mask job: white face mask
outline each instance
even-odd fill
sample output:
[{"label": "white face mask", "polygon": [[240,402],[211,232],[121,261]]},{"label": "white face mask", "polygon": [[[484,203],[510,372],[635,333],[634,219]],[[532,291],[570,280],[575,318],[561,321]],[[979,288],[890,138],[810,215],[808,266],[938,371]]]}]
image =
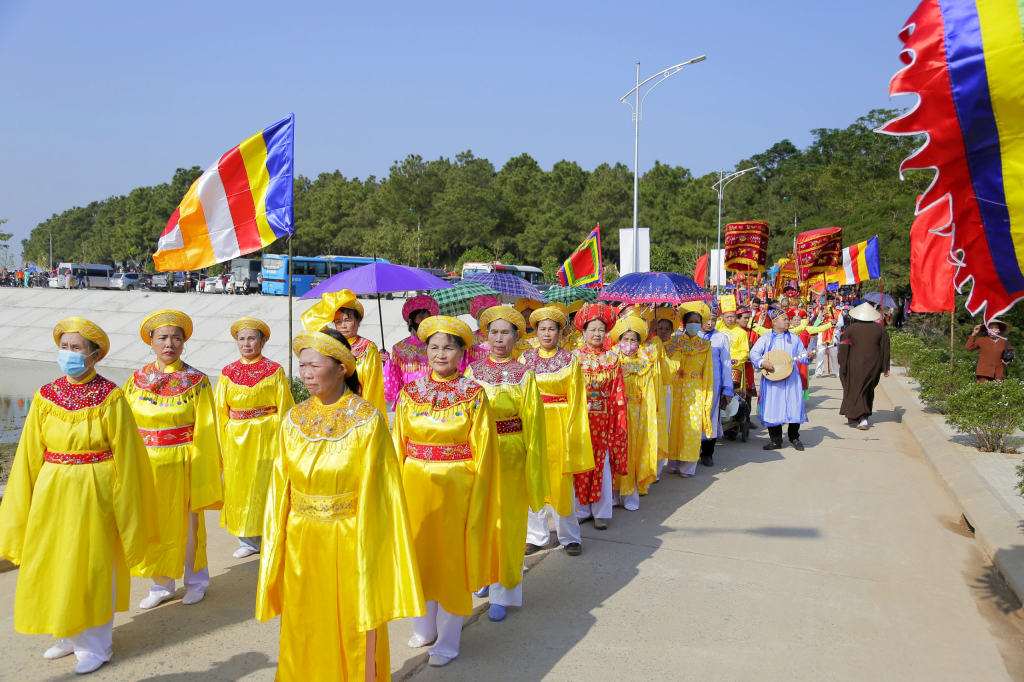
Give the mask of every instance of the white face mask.
[{"label": "white face mask", "polygon": [[696,336],[700,332],[702,328],[702,323],[688,323],[685,325],[686,333],[692,336]]}]

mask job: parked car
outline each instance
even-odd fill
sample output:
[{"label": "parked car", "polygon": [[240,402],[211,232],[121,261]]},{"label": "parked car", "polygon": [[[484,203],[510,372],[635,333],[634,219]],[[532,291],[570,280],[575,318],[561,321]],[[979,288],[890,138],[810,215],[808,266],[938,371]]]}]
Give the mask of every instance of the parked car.
[{"label": "parked car", "polygon": [[[152,286],[153,290],[169,292],[168,281],[168,273],[158,273],[153,275]],[[184,291],[184,273],[180,272],[174,272],[174,290]]]},{"label": "parked car", "polygon": [[203,293],[223,293],[224,289],[221,278],[220,276],[211,276],[203,279]]},{"label": "parked car", "polygon": [[125,273],[114,273],[110,278],[110,289],[128,291],[132,291],[141,288],[141,283],[140,276],[135,273]]}]

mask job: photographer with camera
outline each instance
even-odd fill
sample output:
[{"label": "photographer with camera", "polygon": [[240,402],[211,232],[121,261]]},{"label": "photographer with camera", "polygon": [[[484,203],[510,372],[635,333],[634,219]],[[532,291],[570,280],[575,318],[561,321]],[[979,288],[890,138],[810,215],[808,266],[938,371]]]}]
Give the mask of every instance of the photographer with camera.
[{"label": "photographer with camera", "polygon": [[1006,337],[1008,327],[1005,323],[994,321],[987,326],[976,324],[965,346],[966,350],[980,350],[976,371],[976,378],[979,383],[991,381],[1002,381],[1004,373],[1004,366],[1010,364],[1015,358],[1015,352]]}]

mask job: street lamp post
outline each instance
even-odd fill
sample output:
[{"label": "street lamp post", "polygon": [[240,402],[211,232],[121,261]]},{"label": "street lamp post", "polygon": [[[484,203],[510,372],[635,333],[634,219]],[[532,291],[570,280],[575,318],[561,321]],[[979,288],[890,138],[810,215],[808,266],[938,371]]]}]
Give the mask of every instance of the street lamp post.
[{"label": "street lamp post", "polygon": [[[639,272],[639,240],[638,217],[638,190],[639,186],[638,147],[639,123],[642,118],[642,107],[647,95],[659,84],[679,71],[685,66],[706,60],[706,55],[702,55],[686,62],[675,65],[655,74],[642,82],[639,78],[640,61],[636,62],[636,86],[620,98],[620,102],[628,104],[632,110],[632,115],[635,126],[634,167],[633,228],[634,272]],[[640,87],[660,76],[661,78],[648,89],[641,99],[640,94]],[[635,93],[635,106],[626,98]]]},{"label": "street lamp post", "polygon": [[[721,244],[722,214],[723,200],[725,188],[729,183],[744,174],[751,171],[756,170],[757,167],[752,167],[726,175],[724,175],[724,169],[720,169],[720,179],[712,187],[718,193],[718,228],[717,251],[721,259]],[[713,265],[717,270],[719,267],[717,262]],[[716,288],[721,286],[719,283]]]}]

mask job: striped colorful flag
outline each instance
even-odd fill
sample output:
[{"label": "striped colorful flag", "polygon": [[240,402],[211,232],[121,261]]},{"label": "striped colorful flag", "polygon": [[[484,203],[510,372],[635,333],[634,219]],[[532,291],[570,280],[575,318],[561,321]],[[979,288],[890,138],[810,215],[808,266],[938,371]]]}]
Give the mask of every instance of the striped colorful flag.
[{"label": "striped colorful flag", "polygon": [[294,114],[273,124],[225,153],[194,182],[169,220],[158,241],[158,249],[154,256],[154,266],[159,271],[184,271],[202,268],[256,251],[293,232],[293,148]]},{"label": "striped colorful flag", "polygon": [[841,285],[851,285],[880,277],[880,263],[878,241],[877,236],[867,240],[843,249],[843,269],[837,269],[827,276],[827,282],[835,282]]},{"label": "striped colorful flag", "polygon": [[600,240],[600,227],[599,223],[583,242],[564,263],[558,273],[559,283],[564,286],[598,287],[602,285],[603,275],[603,265]]}]

